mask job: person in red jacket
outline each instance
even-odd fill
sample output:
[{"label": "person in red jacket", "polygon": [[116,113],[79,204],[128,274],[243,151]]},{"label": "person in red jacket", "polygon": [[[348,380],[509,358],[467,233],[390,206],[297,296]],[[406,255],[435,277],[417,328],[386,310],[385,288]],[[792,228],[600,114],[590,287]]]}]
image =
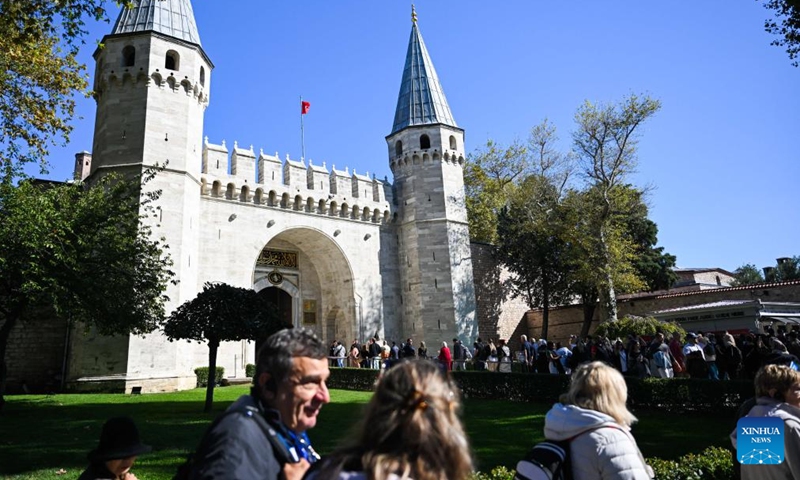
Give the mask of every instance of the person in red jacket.
[{"label": "person in red jacket", "polygon": [[683,351],[683,346],[681,342],[681,334],[678,332],[673,332],[673,338],[669,345],[670,351],[674,360],[676,361],[677,367],[674,371],[675,376],[678,376],[686,370],[685,357]]},{"label": "person in red jacket", "polygon": [[440,364],[444,370],[449,371],[452,369],[452,359],[450,350],[447,345],[446,341],[442,341],[442,346],[439,353],[438,359]]}]

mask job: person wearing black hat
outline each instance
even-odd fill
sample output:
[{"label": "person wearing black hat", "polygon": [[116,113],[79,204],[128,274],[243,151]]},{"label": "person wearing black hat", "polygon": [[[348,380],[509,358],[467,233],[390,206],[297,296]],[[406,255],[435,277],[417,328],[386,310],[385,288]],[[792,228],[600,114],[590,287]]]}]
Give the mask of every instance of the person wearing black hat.
[{"label": "person wearing black hat", "polygon": [[138,430],[133,420],[128,417],[116,417],[108,420],[103,426],[98,447],[88,453],[90,464],[77,480],[136,480],[136,477],[130,470],[138,456],[151,451],[152,447],[141,443]]}]

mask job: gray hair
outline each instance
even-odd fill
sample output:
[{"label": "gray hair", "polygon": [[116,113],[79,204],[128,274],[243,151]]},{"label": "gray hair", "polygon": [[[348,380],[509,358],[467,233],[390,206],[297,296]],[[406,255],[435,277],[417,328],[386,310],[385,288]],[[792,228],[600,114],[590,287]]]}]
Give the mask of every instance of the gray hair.
[{"label": "gray hair", "polygon": [[312,330],[303,328],[288,328],[279,331],[269,337],[260,348],[257,357],[255,381],[263,373],[268,373],[277,381],[284,381],[292,370],[292,358],[297,357],[307,357],[315,359],[327,359],[327,349]]}]

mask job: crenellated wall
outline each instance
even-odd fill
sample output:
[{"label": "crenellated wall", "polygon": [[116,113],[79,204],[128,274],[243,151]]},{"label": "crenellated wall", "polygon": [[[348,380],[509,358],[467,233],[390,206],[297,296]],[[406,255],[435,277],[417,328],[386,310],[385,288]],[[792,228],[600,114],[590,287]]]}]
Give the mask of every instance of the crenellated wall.
[{"label": "crenellated wall", "polygon": [[256,158],[252,145],[249,149],[240,148],[235,142],[231,153],[224,142],[219,145],[211,144],[206,137],[203,148],[201,170],[201,195],[219,199],[268,207],[278,207],[295,211],[381,224],[392,222],[394,215],[391,185],[387,179],[379,180],[366,174],[362,175],[348,169],[338,171],[334,166],[329,171],[324,163],[320,165],[306,164],[304,160],[291,160],[288,155],[283,163],[277,153],[273,156],[260,152]]}]

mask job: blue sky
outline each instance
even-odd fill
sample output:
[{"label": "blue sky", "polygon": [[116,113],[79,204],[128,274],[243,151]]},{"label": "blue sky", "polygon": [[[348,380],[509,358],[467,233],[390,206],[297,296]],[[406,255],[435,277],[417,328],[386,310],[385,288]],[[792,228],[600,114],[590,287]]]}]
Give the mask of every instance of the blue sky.
[{"label": "blue sky", "polygon": [[[753,0],[706,0],[695,2],[645,2],[630,0],[537,1],[417,0],[418,23],[457,123],[466,130],[467,152],[472,152],[491,138],[503,144],[524,136],[546,117],[558,127],[562,149],[569,150],[575,111],[583,101],[614,102],[631,93],[648,94],[662,101],[662,110],[641,129],[640,170],[631,180],[639,186],[652,185],[651,218],[659,225],[659,244],[676,256],[680,267],[720,267],[732,270],[741,264],[772,265],[776,257],[800,255],[800,213],[797,190],[800,167],[800,98],[797,94],[800,72],[762,29],[769,12]],[[409,2],[362,0],[269,2],[250,0],[223,2],[195,0],[193,6],[203,46],[215,65],[204,130],[212,144],[224,141],[300,158],[299,96],[312,103],[305,121],[306,158],[391,179],[384,137],[390,132],[410,30]],[[91,149],[95,101],[81,99],[70,145],[52,151],[50,179],[70,178],[74,153]],[[93,24],[82,58],[93,73],[93,44],[112,28],[108,23]]]}]

